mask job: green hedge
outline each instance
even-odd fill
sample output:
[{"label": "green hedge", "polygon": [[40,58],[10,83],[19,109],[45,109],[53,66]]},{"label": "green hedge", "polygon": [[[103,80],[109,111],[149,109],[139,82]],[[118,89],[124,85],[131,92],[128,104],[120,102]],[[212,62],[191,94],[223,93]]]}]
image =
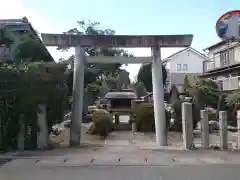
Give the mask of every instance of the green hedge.
[{"label": "green hedge", "polygon": [[102,110],[97,110],[93,112],[93,118],[92,116],[93,124],[93,128],[91,133],[94,134],[99,135],[105,137],[109,134],[108,133],[112,131],[113,122],[113,118],[112,114],[109,113],[105,110],[101,109]]},{"label": "green hedge", "polygon": [[[61,121],[65,107],[66,107],[67,95],[68,90],[65,81],[64,75],[65,67],[55,63],[36,63],[26,64],[21,67],[16,67],[13,65],[7,65],[2,63],[0,66],[0,113],[1,125],[0,134],[0,149],[2,150],[17,149],[17,140],[20,124],[24,123],[25,129],[25,147],[28,149],[36,148],[36,143],[37,133],[39,129],[37,123],[38,104],[45,104],[47,108],[47,122],[49,131],[50,133],[52,125],[59,121]],[[20,121],[20,116],[23,117]]]},{"label": "green hedge", "polygon": [[[134,109],[135,119],[136,124],[137,126],[137,130],[140,132],[154,132],[155,130],[155,126],[154,111],[153,104],[149,103],[139,103],[141,104],[137,104]],[[169,128],[170,122],[170,114],[165,111],[166,113],[166,127]]]}]

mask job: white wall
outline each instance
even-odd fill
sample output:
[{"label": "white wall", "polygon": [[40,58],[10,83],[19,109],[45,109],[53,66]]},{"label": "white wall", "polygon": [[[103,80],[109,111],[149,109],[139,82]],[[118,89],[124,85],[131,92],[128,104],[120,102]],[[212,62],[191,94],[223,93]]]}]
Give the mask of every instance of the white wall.
[{"label": "white wall", "polygon": [[166,69],[170,69],[169,70],[171,69],[171,64],[172,63],[168,62],[166,64]]},{"label": "white wall", "polygon": [[[203,61],[206,60],[205,58],[192,51],[188,49],[188,50],[182,52],[172,57],[172,58],[168,63],[167,67],[169,68],[171,74],[172,73],[185,73],[183,72],[190,73],[202,73],[203,71]],[[188,70],[186,71],[180,70],[182,71],[177,71],[177,64],[181,64],[182,68],[183,66],[183,64],[187,64]]]},{"label": "white wall", "polygon": [[240,61],[240,45],[234,48],[234,56],[236,63],[239,63]]}]

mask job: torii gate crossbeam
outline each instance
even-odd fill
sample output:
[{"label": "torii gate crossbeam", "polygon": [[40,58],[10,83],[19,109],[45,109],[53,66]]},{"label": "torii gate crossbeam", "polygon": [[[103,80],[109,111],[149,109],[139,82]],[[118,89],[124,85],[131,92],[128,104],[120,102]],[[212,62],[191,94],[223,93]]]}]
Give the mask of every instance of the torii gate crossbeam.
[{"label": "torii gate crossbeam", "polygon": [[[126,35],[77,35],[55,34],[42,34],[43,43],[48,46],[60,46],[75,47],[76,58],[74,68],[73,100],[72,118],[72,122],[70,130],[70,145],[80,145],[80,136],[81,132],[80,127],[82,120],[83,95],[84,93],[84,66],[88,61],[85,56],[84,47],[97,47],[101,46],[108,47],[121,47],[125,48],[138,47],[150,47],[152,51],[152,60],[148,57],[142,58],[132,58],[133,63],[147,63],[152,62],[152,69],[153,91],[154,111],[155,121],[156,137],[156,141],[159,146],[163,146],[167,145],[167,134],[165,113],[164,102],[164,95],[162,75],[161,48],[166,47],[188,47],[192,44],[193,35],[188,34],[186,35]],[[126,59],[121,57],[111,57],[115,59],[113,59],[112,63],[131,63],[131,58]],[[111,63],[111,59],[109,57],[106,57],[102,60],[98,63]],[[89,57],[89,63],[97,62],[95,58]]]}]

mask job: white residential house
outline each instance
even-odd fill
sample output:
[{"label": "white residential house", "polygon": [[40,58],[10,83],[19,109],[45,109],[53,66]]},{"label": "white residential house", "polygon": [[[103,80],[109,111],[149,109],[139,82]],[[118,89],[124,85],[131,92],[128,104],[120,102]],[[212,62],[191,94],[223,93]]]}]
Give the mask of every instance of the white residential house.
[{"label": "white residential house", "polygon": [[209,58],[205,61],[203,63],[203,73],[202,78],[209,78],[213,79],[217,81],[219,85],[221,90],[226,91],[240,89],[240,43],[238,42],[230,42],[222,41],[218,43],[204,49],[204,51],[207,51],[208,55]]},{"label": "white residential house", "polygon": [[169,92],[173,84],[177,86],[182,86],[184,83],[184,77],[185,73],[187,73],[190,83],[194,83],[195,81],[195,77],[202,75],[203,71],[203,62],[206,61],[207,57],[203,54],[196,50],[190,47],[189,47],[175,53],[168,57],[163,60],[163,64],[166,65],[166,68],[168,72],[168,76],[166,84],[165,91]]}]

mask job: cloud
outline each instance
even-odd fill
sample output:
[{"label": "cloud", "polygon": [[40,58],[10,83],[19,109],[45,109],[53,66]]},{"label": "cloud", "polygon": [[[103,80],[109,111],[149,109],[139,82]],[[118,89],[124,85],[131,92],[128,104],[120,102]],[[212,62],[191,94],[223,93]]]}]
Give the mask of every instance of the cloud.
[{"label": "cloud", "polygon": [[[51,17],[47,17],[43,14],[41,12],[37,12],[36,10],[28,8],[24,5],[24,0],[2,0],[1,4],[0,19],[18,19],[23,17],[26,16],[36,30],[41,33],[46,32],[57,33],[61,33],[65,31],[69,27],[64,27],[63,23],[59,24],[58,24],[51,19]],[[62,57],[66,58],[73,54],[75,50],[71,49],[70,48],[69,52],[65,52],[57,51],[55,47],[47,47],[49,51],[55,60],[57,60]],[[150,56],[151,54],[150,49],[134,48],[133,49],[129,49],[127,50],[135,56]],[[141,65],[131,64],[126,67],[126,69],[130,74],[130,80],[134,80],[135,76],[136,76],[140,66]],[[163,49],[162,52],[162,58],[164,58],[180,50],[180,48],[170,48],[168,49]]]}]

